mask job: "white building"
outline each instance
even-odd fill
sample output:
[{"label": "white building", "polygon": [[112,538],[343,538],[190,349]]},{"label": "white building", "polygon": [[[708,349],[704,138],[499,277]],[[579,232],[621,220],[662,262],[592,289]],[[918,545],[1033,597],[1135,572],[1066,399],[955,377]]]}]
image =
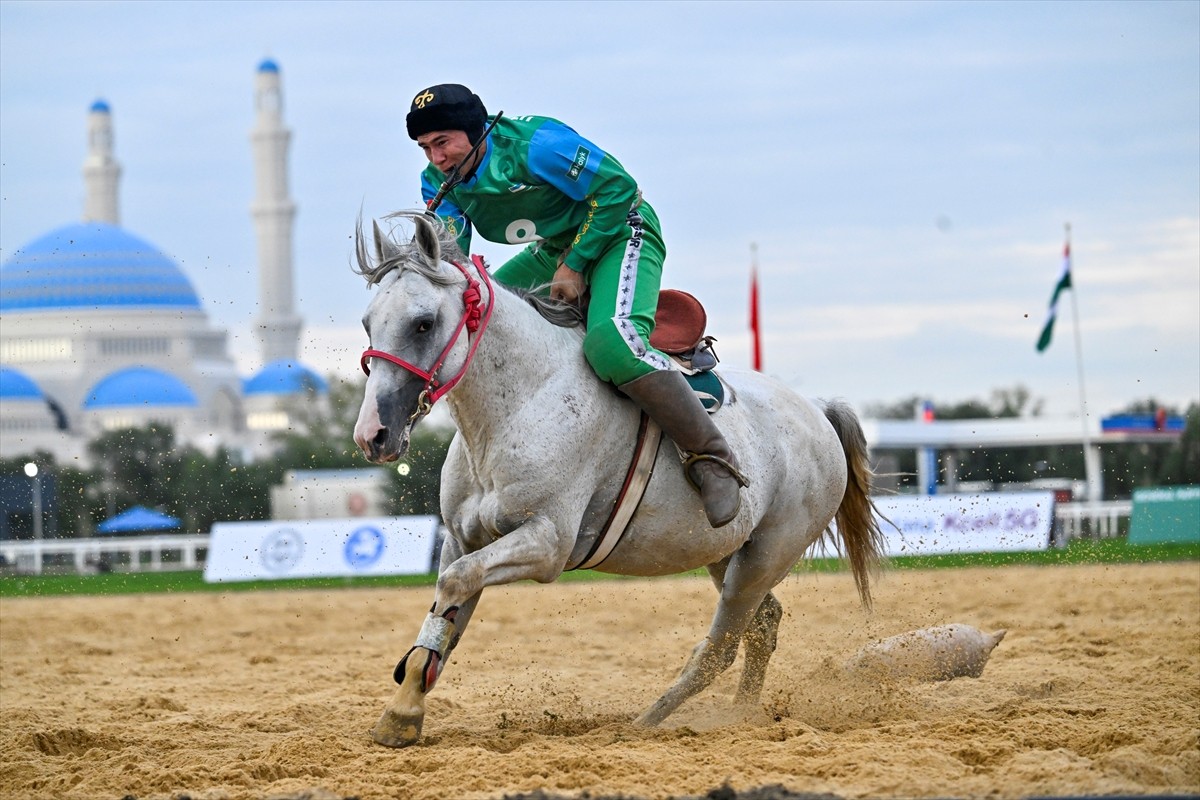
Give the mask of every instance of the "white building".
[{"label": "white building", "polygon": [[229,353],[226,332],[213,327],[190,280],[178,265],[148,242],[119,225],[119,164],[115,158],[112,112],[105,101],[94,102],[87,115],[88,149],[83,168],[86,195],[83,221],[59,227],[23,246],[0,267],[0,457],[14,457],[45,449],[61,460],[85,457],[87,441],[106,430],[160,421],[173,426],[178,441],[210,449],[223,445],[262,454],[270,431],[288,427],[286,398],[302,394],[324,396],[325,381],[296,360],[302,323],[293,308],[292,224],[295,210],[287,188],[287,150],[290,134],[283,126],[279,67],[268,59],[257,68],[256,121],[252,134],[257,189],[251,211],[259,242],[260,304],[257,322],[265,367],[258,375],[242,380]]}]

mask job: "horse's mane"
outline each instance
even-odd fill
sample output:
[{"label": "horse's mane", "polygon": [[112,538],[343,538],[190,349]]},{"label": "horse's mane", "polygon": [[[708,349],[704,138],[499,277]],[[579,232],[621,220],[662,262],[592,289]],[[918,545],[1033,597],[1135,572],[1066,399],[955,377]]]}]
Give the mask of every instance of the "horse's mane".
[{"label": "horse's mane", "polygon": [[[355,252],[358,267],[352,270],[365,278],[369,286],[378,285],[386,275],[396,270],[411,269],[438,285],[450,285],[457,279],[456,275],[428,262],[410,236],[399,242],[395,234],[404,220],[415,224],[415,218],[422,217],[431,226],[437,238],[443,260],[462,263],[468,259],[458,245],[456,236],[447,228],[442,219],[419,211],[400,211],[385,215],[384,220],[393,223],[386,232],[376,229],[382,254],[373,252],[363,231],[361,213],[356,223]],[[526,290],[501,285],[502,288],[517,295],[554,326],[569,328],[583,327],[584,316],[580,306],[549,298],[549,283]]]},{"label": "horse's mane", "polygon": [[358,266],[352,270],[365,278],[369,286],[378,285],[387,274],[398,269],[412,269],[438,285],[451,285],[458,277],[442,269],[439,264],[431,264],[408,236],[403,243],[397,240],[395,233],[402,226],[398,223],[406,220],[414,223],[421,216],[432,228],[440,246],[442,260],[465,262],[466,257],[458,246],[455,235],[448,230],[442,220],[419,211],[401,211],[385,215],[384,220],[393,223],[385,233],[376,226],[374,242],[378,246],[373,253],[363,232],[361,212],[356,224],[355,243],[355,253]]},{"label": "horse's mane", "polygon": [[541,316],[555,326],[569,328],[580,328],[584,325],[585,319],[583,311],[579,305],[551,298],[549,294],[549,283],[529,289],[522,289],[505,287],[521,298],[529,305],[533,307]]}]

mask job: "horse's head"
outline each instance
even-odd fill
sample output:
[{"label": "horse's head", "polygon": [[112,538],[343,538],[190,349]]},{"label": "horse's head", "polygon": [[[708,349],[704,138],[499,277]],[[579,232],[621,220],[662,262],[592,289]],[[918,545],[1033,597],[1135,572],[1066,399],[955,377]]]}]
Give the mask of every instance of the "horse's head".
[{"label": "horse's head", "polygon": [[391,215],[410,220],[415,227],[411,241],[398,242],[373,223],[373,246],[367,245],[360,221],[356,229],[357,271],[377,290],[362,319],[371,346],[363,358],[364,369],[369,369],[363,402],[354,431],[355,442],[369,460],[376,463],[395,461],[407,451],[412,426],[428,409],[433,389],[465,366],[468,352],[467,335],[457,336],[464,316],[464,274],[443,260],[443,253],[452,258],[461,257],[452,235],[420,213]]}]

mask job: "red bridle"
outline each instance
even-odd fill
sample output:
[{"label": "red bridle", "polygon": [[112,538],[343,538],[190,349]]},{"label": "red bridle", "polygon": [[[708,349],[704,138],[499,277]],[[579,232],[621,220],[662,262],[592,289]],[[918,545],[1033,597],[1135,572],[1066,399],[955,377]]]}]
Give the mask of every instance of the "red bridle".
[{"label": "red bridle", "polygon": [[[471,261],[488,289],[488,300],[486,308],[482,308],[482,299],[479,282],[473,278],[465,267],[456,262],[451,262],[467,278],[467,286],[463,293],[464,313],[447,344],[428,371],[422,369],[396,356],[381,350],[367,349],[362,353],[360,364],[365,374],[370,375],[368,364],[369,358],[380,358],[403,368],[425,380],[426,384],[419,397],[417,407],[409,418],[411,422],[429,413],[433,404],[452,389],[466,373],[489,322],[494,305],[494,291],[483,258],[473,254]],[[445,383],[441,383],[437,376],[446,358],[464,329],[475,335],[461,369]]]}]

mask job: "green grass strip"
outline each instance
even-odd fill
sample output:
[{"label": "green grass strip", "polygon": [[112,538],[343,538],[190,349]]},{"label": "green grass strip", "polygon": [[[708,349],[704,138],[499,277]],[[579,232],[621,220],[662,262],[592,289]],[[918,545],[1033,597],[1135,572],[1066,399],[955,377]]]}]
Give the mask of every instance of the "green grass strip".
[{"label": "green grass strip", "polygon": [[[1028,565],[1133,564],[1200,560],[1200,543],[1161,543],[1149,545],[1130,545],[1123,537],[1103,540],[1075,540],[1065,548],[1042,551],[966,553],[934,555],[894,556],[888,559],[888,567],[895,569],[923,569]],[[843,568],[842,562],[834,559],[821,559],[813,563],[813,569],[820,571]]]},{"label": "green grass strip", "polygon": [[[348,578],[288,579],[211,584],[205,582],[201,571],[173,571],[169,572],[127,572],[92,575],[9,575],[0,577],[0,598],[39,597],[82,595],[120,595],[144,593],[273,591],[298,589],[323,590],[346,588],[390,588],[434,585],[437,575],[383,576]],[[892,557],[888,561],[889,569],[934,569],[1028,565],[1127,564],[1181,561],[1200,561],[1200,543],[1129,545],[1123,538],[1094,541],[1075,540],[1067,548],[1044,551],[907,556]],[[837,572],[847,570],[846,562],[835,558],[815,558],[798,564],[796,572]],[[636,580],[592,571],[566,572],[560,580]],[[703,569],[682,574],[706,575]]]}]

